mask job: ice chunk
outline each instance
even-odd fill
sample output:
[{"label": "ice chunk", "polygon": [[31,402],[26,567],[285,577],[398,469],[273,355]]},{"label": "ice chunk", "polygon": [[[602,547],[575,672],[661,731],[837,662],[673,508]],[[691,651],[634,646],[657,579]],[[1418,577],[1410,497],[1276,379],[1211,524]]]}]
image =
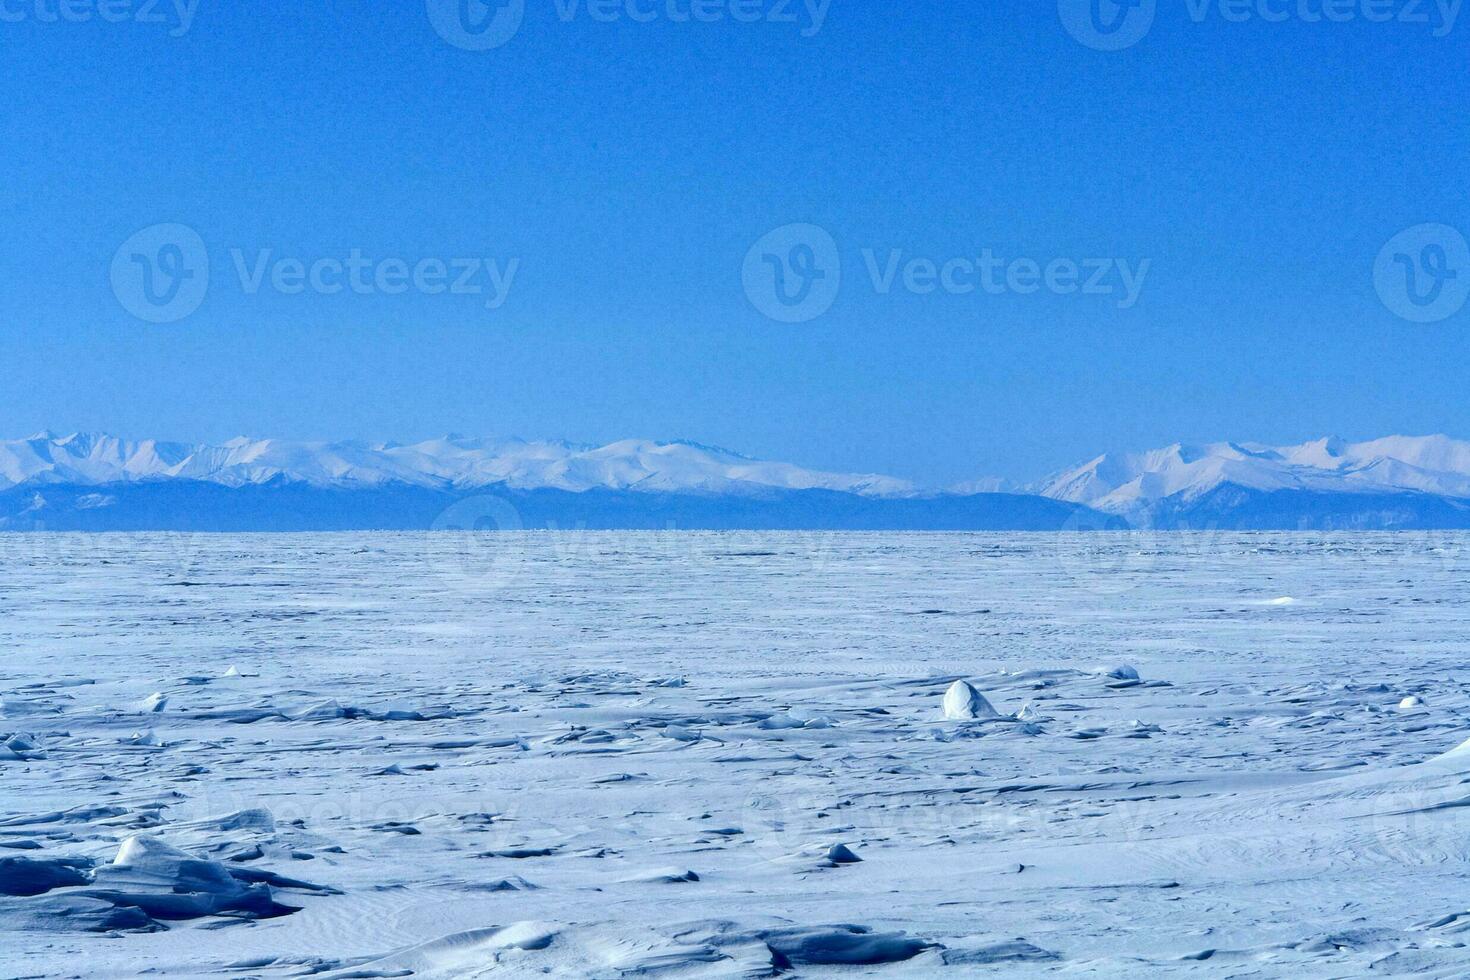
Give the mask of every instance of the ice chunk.
[{"label": "ice chunk", "polygon": [[336,894],[336,890],[280,876],[269,871],[230,867],[216,861],[193,856],[155,837],[139,835],[125,839],[112,862],[95,868],[91,885],[75,893],[108,902],[116,906],[139,909],[153,920],[178,921],[225,914],[246,918],[269,918],[290,915],[300,909],[275,902],[271,888],[311,891],[320,894]]},{"label": "ice chunk", "polygon": [[116,905],[140,908],[151,918],[165,920],[184,920],[230,912],[263,918],[288,915],[298,909],[280,905],[273,900],[269,886],[242,883],[223,864],[194,857],[153,837],[139,835],[125,839],[111,864],[97,868],[94,886],[85,894],[110,901]]},{"label": "ice chunk", "polygon": [[876,933],[867,927],[845,924],[826,926],[799,926],[786,928],[764,929],[746,935],[732,934],[712,940],[724,945],[753,940],[763,942],[773,954],[773,964],[780,969],[787,970],[801,966],[874,966],[902,962],[932,948],[933,944],[902,933]]},{"label": "ice chunk", "polygon": [[84,885],[90,880],[86,872],[91,862],[73,858],[61,858],[36,860],[22,857],[11,858],[0,858],[0,895],[17,896],[36,896],[60,887]]},{"label": "ice chunk", "polygon": [[104,899],[89,897],[72,891],[60,891],[35,897],[8,901],[0,899],[0,931],[7,933],[32,932],[77,932],[106,933],[131,929],[152,929],[158,927],[141,909],[116,905]]},{"label": "ice chunk", "polygon": [[46,751],[36,736],[22,733],[8,734],[0,733],[0,759],[11,758],[22,761],[45,760],[47,756]]}]

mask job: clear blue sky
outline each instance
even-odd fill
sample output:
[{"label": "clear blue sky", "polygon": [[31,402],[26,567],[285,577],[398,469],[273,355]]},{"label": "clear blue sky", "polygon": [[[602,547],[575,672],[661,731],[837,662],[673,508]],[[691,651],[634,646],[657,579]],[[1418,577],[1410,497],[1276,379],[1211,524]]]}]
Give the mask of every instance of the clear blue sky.
[{"label": "clear blue sky", "polygon": [[[835,0],[814,37],[801,0],[791,4],[799,23],[681,23],[647,0],[653,23],[559,16],[554,0],[529,0],[520,33],[494,51],[461,50],[436,33],[424,4],[310,0],[285,10],[203,0],[183,36],[169,24],[45,21],[30,0],[7,0],[0,38],[6,85],[1,120],[0,413],[6,438],[48,427],[190,440],[249,435],[407,440],[451,431],[602,442],[628,437],[686,438],[813,466],[883,471],[935,484],[988,474],[1034,477],[1102,450],[1224,438],[1280,441],[1442,431],[1470,437],[1470,306],[1438,324],[1397,318],[1375,291],[1374,258],[1401,230],[1431,221],[1470,232],[1470,13],[1443,39],[1428,25],[1197,20],[1165,0],[1147,37],[1122,52],[1097,51],[1072,38],[1049,0],[890,4]],[[1136,305],[1089,294],[876,291],[862,250],[934,258],[1149,259]],[[246,291],[231,250],[253,262],[267,247],[275,258],[489,258],[518,265],[503,306],[488,311],[484,294]],[[165,222],[189,226],[208,248],[210,287],[197,311],[176,323],[146,324],[125,310],[108,279],[115,252],[134,232]],[[797,222],[829,232],[842,259],[842,289],[821,317],[792,325],[762,316],[741,285],[745,255],[768,231]]]}]

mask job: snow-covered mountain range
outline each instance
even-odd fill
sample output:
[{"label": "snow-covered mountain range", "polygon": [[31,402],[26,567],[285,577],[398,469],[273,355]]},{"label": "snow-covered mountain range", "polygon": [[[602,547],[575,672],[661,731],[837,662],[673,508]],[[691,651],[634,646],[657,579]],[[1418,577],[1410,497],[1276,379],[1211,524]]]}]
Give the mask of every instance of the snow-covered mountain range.
[{"label": "snow-covered mountain range", "polygon": [[1004,481],[979,480],[936,491],[882,475],[821,472],[685,442],[624,441],[605,446],[449,437],[409,445],[238,439],[217,445],[132,441],[99,434],[44,435],[0,443],[0,530],[330,530],[458,528],[464,501],[492,496],[510,505],[517,527],[874,530],[1044,530],[1131,527],[1252,530],[1470,528],[1470,443],[1443,436],[1393,437],[1354,444],[1331,438],[1283,448],[1239,442],[1170,447],[1145,453],[1104,455],[1034,486],[1018,488]]},{"label": "snow-covered mountain range", "polygon": [[1470,500],[1470,443],[1440,435],[1414,438],[1397,436],[1353,444],[1333,437],[1295,446],[1278,447],[1230,442],[1196,446],[1176,445],[1144,453],[1102,456],[1050,479],[1037,489],[1046,497],[1081,504],[1110,513],[1127,514],[1168,501],[1184,505],[1225,487],[1262,493],[1293,492],[1366,495],[1419,494]]},{"label": "snow-covered mountain range", "polygon": [[0,443],[0,491],[24,485],[95,486],[168,480],[184,480],[239,487],[281,482],[340,489],[378,488],[393,485],[459,490],[499,486],[520,490],[554,489],[577,493],[596,489],[659,493],[747,494],[767,490],[826,490],[876,497],[906,496],[916,491],[910,483],[882,476],[819,472],[784,463],[754,460],[723,450],[684,442],[664,443],[630,440],[596,448],[557,442],[498,441],[450,437],[414,444],[312,443],[240,438],[216,445],[127,440],[102,434],[42,435]]},{"label": "snow-covered mountain range", "polygon": [[988,493],[967,495],[925,492],[905,481],[877,475],[826,473],[689,443],[621,442],[597,448],[557,442],[492,441],[451,437],[404,446],[238,439],[217,446],[129,440],[103,435],[46,435],[0,443],[0,531],[146,531],[571,530],[1055,530],[1099,516],[1085,507],[1032,495]]}]

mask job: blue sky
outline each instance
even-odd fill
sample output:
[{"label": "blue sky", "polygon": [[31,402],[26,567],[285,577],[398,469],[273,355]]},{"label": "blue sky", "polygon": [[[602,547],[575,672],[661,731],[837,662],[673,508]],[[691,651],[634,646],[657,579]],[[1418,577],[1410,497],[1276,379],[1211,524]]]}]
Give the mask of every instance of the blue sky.
[{"label": "blue sky", "polygon": [[[1110,52],[1078,42],[1050,2],[1003,0],[962,6],[832,1],[819,25],[802,0],[738,0],[755,22],[731,22],[731,0],[704,0],[718,23],[676,17],[691,0],[569,9],[572,0],[526,0],[523,23],[507,43],[480,52],[449,44],[430,22],[429,1],[379,6],[321,0],[264,13],[257,6],[201,1],[185,28],[170,0],[140,24],[129,0],[75,22],[46,18],[56,0],[7,0],[0,25],[7,97],[0,113],[0,416],[6,437],[42,429],[101,429],[126,435],[217,440],[239,434],[405,440],[453,431],[600,442],[633,436],[698,441],[826,468],[885,471],[935,484],[985,475],[1034,477],[1109,448],[1469,430],[1470,306],[1429,324],[1397,315],[1374,271],[1387,242],[1426,223],[1470,234],[1470,23],[1234,22],[1219,8],[1161,2],[1150,30],[1131,47]],[[813,225],[831,238],[841,276],[818,316],[789,324],[766,316],[742,274],[769,232]],[[145,322],[129,311],[132,255],[162,261],[158,238],[122,248],[141,229],[180,224],[197,235],[209,267],[198,306],[173,322]],[[921,261],[1002,262],[995,292],[931,286]],[[1035,271],[1107,260],[1099,292],[1037,286]],[[302,282],[313,265],[333,284],[332,263],[369,262],[363,290]],[[467,287],[448,289],[453,269],[479,263]],[[1131,270],[1137,295],[1125,295],[1119,269]]]}]

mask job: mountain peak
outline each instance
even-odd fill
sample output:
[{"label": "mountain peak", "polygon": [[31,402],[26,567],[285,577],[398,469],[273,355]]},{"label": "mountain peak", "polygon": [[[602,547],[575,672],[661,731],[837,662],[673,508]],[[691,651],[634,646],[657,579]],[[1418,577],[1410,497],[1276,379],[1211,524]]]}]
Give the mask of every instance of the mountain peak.
[{"label": "mountain peak", "polygon": [[1188,501],[1225,486],[1264,492],[1298,490],[1325,493],[1420,493],[1470,500],[1470,444],[1443,436],[1414,437],[1396,436],[1355,444],[1333,436],[1293,446],[1275,447],[1227,442],[1203,446],[1175,445],[1151,452],[1104,457],[1063,472],[1042,485],[1043,496],[1087,505],[1116,514],[1145,510],[1167,500]]}]

